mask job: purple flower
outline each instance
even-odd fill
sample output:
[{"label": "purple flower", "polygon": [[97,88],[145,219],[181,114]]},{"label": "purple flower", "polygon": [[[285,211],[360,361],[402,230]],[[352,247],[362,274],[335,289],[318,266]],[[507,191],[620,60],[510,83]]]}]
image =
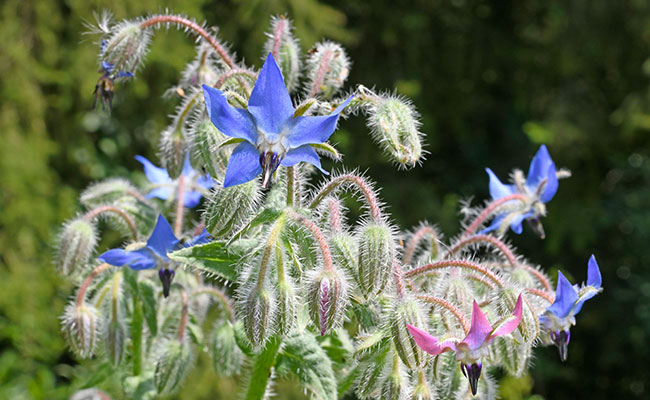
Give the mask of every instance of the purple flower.
[{"label": "purple flower", "polygon": [[235,108],[229,104],[224,93],[211,87],[203,85],[205,101],[209,116],[214,125],[225,135],[241,140],[240,144],[235,148],[229,161],[224,181],[224,187],[234,186],[251,180],[263,172],[263,187],[267,187],[273,174],[280,165],[287,167],[303,162],[310,163],[327,174],[322,168],[317,154],[311,145],[325,142],[335,130],[340,112],[348,105],[352,98],[350,97],[327,116],[294,116],[295,111],[280,70],[273,57],[269,54],[259,74],[248,103],[248,109]]},{"label": "purple flower", "polygon": [[191,240],[182,244],[175,235],[167,220],[161,215],[159,215],[156,225],[151,235],[144,246],[141,244],[137,249],[124,249],[120,248],[108,250],[98,257],[99,260],[108,264],[119,267],[127,265],[134,270],[139,270],[160,268],[159,275],[163,285],[163,294],[167,297],[172,280],[174,276],[174,272],[171,266],[171,261],[166,254],[183,247],[190,247],[199,244],[203,244],[209,242],[209,236],[205,228],[202,233]]},{"label": "purple flower", "polygon": [[474,300],[473,305],[472,318],[470,331],[463,340],[449,339],[442,341],[417,327],[407,324],[408,329],[418,346],[431,355],[437,355],[447,351],[455,351],[457,361],[461,362],[461,371],[468,378],[473,395],[476,395],[478,382],[482,368],[481,357],[487,355],[489,345],[495,337],[506,335],[514,331],[518,326],[522,317],[522,295],[519,296],[512,315],[507,317],[494,327],[491,326],[486,316]]},{"label": "purple flower", "polygon": [[571,325],[575,325],[575,317],[581,309],[584,302],[593,297],[601,291],[602,279],[599,268],[594,256],[592,255],[588,262],[587,281],[586,285],[579,286],[571,284],[565,276],[559,270],[555,300],[553,304],[545,310],[539,319],[541,324],[545,331],[549,333],[550,337],[554,344],[558,347],[562,362],[567,359],[568,345],[570,341],[570,329]]},{"label": "purple flower", "polygon": [[[181,175],[183,177],[185,190],[183,194],[183,202],[185,207],[192,208],[199,204],[200,200],[204,193],[214,185],[214,181],[209,174],[201,174],[193,169],[190,164],[189,153],[186,157]],[[138,155],[134,158],[143,164],[145,174],[148,179],[155,187],[145,197],[150,198],[154,197],[166,200],[172,198],[178,193],[178,180],[172,180],[169,175],[166,169],[157,167],[144,157]]]},{"label": "purple flower", "polygon": [[511,230],[519,235],[522,231],[522,221],[527,220],[536,232],[543,238],[544,234],[543,228],[539,220],[539,216],[544,216],[546,212],[545,204],[553,198],[558,188],[557,170],[545,145],[542,144],[531,162],[525,182],[517,182],[509,185],[503,184],[490,168],[486,168],[490,181],[489,186],[492,199],[497,200],[513,194],[523,194],[528,200],[524,209],[513,212],[505,212],[497,215],[489,226],[480,232],[485,233],[497,230],[505,223],[509,223]]}]

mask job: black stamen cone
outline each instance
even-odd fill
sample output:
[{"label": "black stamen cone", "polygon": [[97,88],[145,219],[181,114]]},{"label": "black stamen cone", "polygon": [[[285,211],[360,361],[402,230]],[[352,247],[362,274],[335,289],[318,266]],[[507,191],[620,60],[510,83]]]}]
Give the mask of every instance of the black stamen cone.
[{"label": "black stamen cone", "polygon": [[538,217],[534,217],[536,218],[527,218],[526,220],[528,224],[531,228],[541,239],[545,239],[545,232],[542,224]]},{"label": "black stamen cone", "polygon": [[472,395],[476,395],[478,387],[478,383],[481,373],[482,367],[482,363],[474,363],[470,365],[465,364],[461,364],[461,369],[464,375],[468,378]]},{"label": "black stamen cone", "polygon": [[164,297],[168,297],[169,295],[171,284],[173,280],[175,274],[174,270],[164,268],[159,270],[159,278],[163,286],[163,295]]},{"label": "black stamen cone", "polygon": [[566,361],[568,357],[568,345],[570,341],[570,332],[567,330],[562,330],[564,331],[554,332],[551,336],[552,339],[557,348],[558,348],[561,361]]}]

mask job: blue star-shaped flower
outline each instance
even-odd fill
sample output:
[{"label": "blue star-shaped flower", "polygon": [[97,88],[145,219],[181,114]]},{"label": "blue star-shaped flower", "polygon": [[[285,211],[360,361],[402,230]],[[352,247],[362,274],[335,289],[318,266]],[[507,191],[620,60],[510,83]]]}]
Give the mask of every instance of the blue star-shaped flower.
[{"label": "blue star-shaped flower", "polygon": [[127,265],[134,270],[139,270],[160,268],[159,275],[163,285],[163,292],[166,298],[169,292],[169,288],[175,272],[170,267],[171,261],[166,254],[183,247],[189,247],[200,244],[208,243],[209,236],[205,228],[202,233],[186,243],[181,244],[179,239],[175,235],[167,220],[161,215],[159,215],[156,225],[151,235],[145,245],[133,250],[120,248],[108,250],[98,257],[99,260],[108,264],[119,267]]},{"label": "blue star-shaped flower", "polygon": [[203,85],[205,101],[209,116],[214,125],[225,135],[243,140],[234,150],[228,164],[224,181],[224,187],[234,186],[251,180],[263,172],[263,187],[267,187],[273,174],[279,165],[287,167],[302,162],[307,162],[315,166],[323,172],[318,155],[310,145],[325,142],[335,130],[340,112],[350,103],[352,96],[341,104],[328,116],[300,116],[294,117],[295,111],[280,70],[273,57],[270,53],[259,74],[248,103],[248,109],[241,109],[233,107],[229,104],[224,93],[209,86]]},{"label": "blue star-shaped flower", "polygon": [[555,301],[551,306],[546,309],[539,319],[542,326],[549,334],[554,344],[558,347],[562,361],[565,361],[567,356],[567,349],[570,339],[570,330],[571,325],[575,325],[575,317],[580,311],[584,302],[593,297],[601,291],[602,279],[599,268],[594,256],[592,255],[588,261],[587,283],[581,287],[577,285],[572,285],[562,273],[558,270],[558,277]]},{"label": "blue star-shaped flower", "polygon": [[[135,156],[136,160],[143,164],[145,174],[149,181],[156,187],[145,196],[148,198],[154,197],[166,200],[176,195],[178,191],[178,180],[172,180],[166,169],[157,167],[144,157],[140,156]],[[192,208],[199,204],[200,200],[203,195],[201,189],[209,190],[215,183],[209,174],[201,174],[194,170],[191,165],[189,159],[189,155],[186,155],[185,161],[181,175],[184,177],[184,184],[186,189],[183,194],[183,202],[185,207]]]},{"label": "blue star-shaped flower", "polygon": [[485,233],[499,229],[507,218],[511,229],[519,235],[522,231],[522,222],[527,219],[540,236],[544,238],[544,232],[538,217],[545,215],[545,204],[553,198],[558,188],[557,170],[545,145],[542,145],[531,162],[525,183],[507,185],[502,183],[489,167],[485,169],[490,178],[489,188],[492,199],[497,200],[510,195],[518,193],[526,196],[528,206],[524,211],[519,210],[514,214],[507,212],[497,215],[489,226],[480,232]]}]

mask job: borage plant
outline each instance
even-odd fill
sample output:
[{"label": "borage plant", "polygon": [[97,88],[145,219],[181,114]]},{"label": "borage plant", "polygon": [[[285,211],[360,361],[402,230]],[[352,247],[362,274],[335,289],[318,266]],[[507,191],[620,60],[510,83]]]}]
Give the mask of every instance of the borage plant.
[{"label": "borage plant", "polygon": [[[110,108],[116,81],[134,78],[156,29],[177,27],[197,36],[197,58],[188,64],[175,90],[181,100],[178,109],[160,139],[161,168],[138,156],[151,185],[142,189],[121,178],[94,183],[79,198],[87,211],[64,225],[59,238],[58,265],[63,276],[80,284],[61,321],[71,350],[80,358],[94,358],[97,367],[114,372],[128,398],[149,398],[178,392],[199,351],[208,350],[219,375],[238,375],[245,399],[269,398],[276,380],[292,374],[313,398],[336,399],[353,392],[358,398],[407,399],[495,398],[497,391],[489,372],[498,367],[517,377],[527,372],[535,345],[556,344],[564,361],[570,338],[569,330],[584,302],[602,290],[600,272],[592,255],[586,285],[574,286],[559,272],[556,292],[544,272],[521,257],[503,238],[510,229],[521,234],[524,220],[543,238],[542,218],[566,171],[557,169],[544,145],[532,160],[527,177],[516,169],[513,184],[505,185],[488,169],[491,199],[483,205],[463,210],[463,232],[445,243],[434,226],[424,223],[410,231],[401,231],[389,217],[373,184],[356,172],[327,173],[321,165],[320,157],[341,158],[329,141],[341,117],[359,113],[366,115],[373,139],[399,167],[413,167],[422,160],[422,138],[416,111],[407,99],[378,93],[360,85],[346,92],[342,91],[351,66],[343,46],[325,41],[315,45],[304,62],[289,18],[272,18],[260,72],[239,62],[205,27],[178,15],[156,15],[115,23],[103,18],[98,25],[101,73],[95,94],[103,106]],[[98,219],[125,234],[126,245],[96,254]],[[364,217],[356,224],[347,223],[343,196],[351,191],[363,205]],[[313,178],[323,180],[317,187],[308,182]]]}]

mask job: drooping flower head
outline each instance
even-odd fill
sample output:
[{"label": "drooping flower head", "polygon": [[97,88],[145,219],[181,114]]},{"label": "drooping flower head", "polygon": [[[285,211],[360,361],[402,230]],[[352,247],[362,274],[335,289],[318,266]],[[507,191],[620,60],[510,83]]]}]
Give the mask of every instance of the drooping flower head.
[{"label": "drooping flower head", "polygon": [[568,345],[570,341],[570,329],[571,325],[575,325],[575,317],[580,311],[584,302],[593,297],[601,291],[602,279],[599,268],[594,256],[592,255],[588,262],[587,283],[580,286],[571,284],[561,271],[558,271],[558,279],[555,300],[553,304],[545,310],[539,319],[541,324],[545,331],[549,334],[552,341],[558,348],[561,360],[566,361],[568,352]]},{"label": "drooping flower head", "polygon": [[228,164],[224,181],[224,187],[234,186],[251,180],[263,172],[263,187],[267,187],[273,174],[280,165],[288,167],[303,161],[312,164],[323,172],[318,155],[310,145],[324,143],[335,130],[340,112],[348,105],[352,98],[350,97],[327,116],[294,116],[295,111],[280,70],[273,57],[269,54],[259,74],[249,100],[247,110],[230,106],[224,92],[203,84],[205,101],[209,116],[214,125],[225,135],[242,140],[234,150]]},{"label": "drooping flower head", "polygon": [[[108,108],[109,112],[111,111],[113,94],[114,94],[114,83],[115,79],[124,78],[128,78],[136,76],[132,72],[126,71],[116,71],[113,65],[107,61],[103,61],[98,72],[102,73],[96,85],[94,92],[95,98],[93,104],[93,108],[95,108],[98,98],[102,105],[102,109]],[[106,48],[106,41],[102,40],[100,57],[104,56]]]},{"label": "drooping flower head", "polygon": [[119,267],[127,265],[134,270],[139,270],[159,268],[159,277],[163,285],[163,293],[166,298],[169,293],[170,286],[174,276],[174,272],[172,263],[167,254],[182,247],[190,247],[199,244],[203,244],[209,242],[209,236],[205,228],[202,233],[186,243],[181,243],[174,233],[167,220],[161,215],[159,215],[156,225],[151,235],[145,244],[141,243],[137,243],[124,249],[120,248],[108,250],[98,257],[99,260],[108,264]]},{"label": "drooping flower head", "polygon": [[[201,197],[215,184],[209,174],[202,174],[192,168],[189,159],[189,153],[185,158],[183,169],[181,175],[184,181],[183,203],[185,207],[192,208],[199,204]],[[145,197],[150,198],[156,197],[165,200],[172,198],[178,194],[178,189],[180,177],[173,181],[166,169],[157,167],[144,157],[138,155],[135,157],[144,167],[144,171],[147,178],[155,187]]]},{"label": "drooping flower head", "polygon": [[408,329],[418,346],[431,355],[437,355],[447,351],[454,351],[457,359],[460,363],[461,371],[468,378],[472,392],[475,396],[482,367],[481,358],[488,354],[488,346],[496,337],[509,334],[517,328],[522,318],[522,298],[520,294],[513,310],[513,314],[504,319],[493,328],[475,300],[473,304],[472,319],[469,332],[463,340],[452,338],[441,341],[428,333],[416,327],[407,324]]},{"label": "drooping flower head", "polygon": [[489,167],[485,169],[490,178],[489,188],[492,199],[497,200],[513,194],[522,194],[526,199],[524,206],[497,214],[490,226],[484,229],[482,234],[500,229],[507,229],[508,224],[514,233],[520,234],[522,230],[522,223],[525,219],[535,231],[543,238],[544,231],[539,218],[546,214],[545,204],[553,198],[558,188],[558,172],[545,145],[542,145],[532,160],[525,181],[521,171],[515,171],[514,178],[514,184],[504,185]]}]

